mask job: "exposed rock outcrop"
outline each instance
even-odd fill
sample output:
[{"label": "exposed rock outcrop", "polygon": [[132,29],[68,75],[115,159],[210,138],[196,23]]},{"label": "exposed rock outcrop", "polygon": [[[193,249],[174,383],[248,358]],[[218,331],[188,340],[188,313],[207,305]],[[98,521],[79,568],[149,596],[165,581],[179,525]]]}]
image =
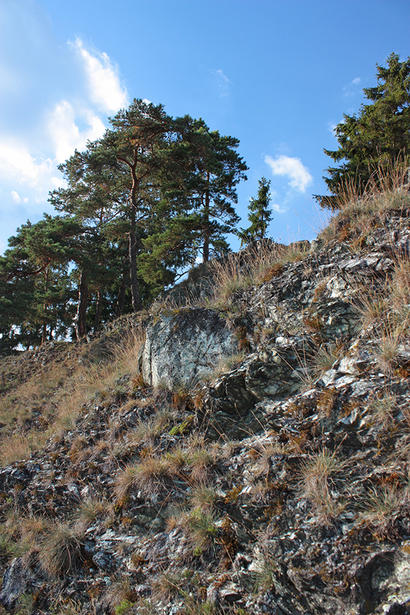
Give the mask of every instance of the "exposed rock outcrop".
[{"label": "exposed rock outcrop", "polygon": [[[19,608],[19,599],[27,592],[33,596],[32,614],[66,613],[69,600],[74,613],[184,615],[229,613],[239,615],[406,615],[410,602],[410,527],[408,477],[409,425],[409,245],[408,210],[385,212],[384,220],[359,241],[337,241],[316,245],[301,258],[278,263],[251,284],[239,285],[224,306],[182,308],[147,317],[146,337],[139,360],[142,377],[136,373],[138,365],[130,365],[130,374],[84,407],[73,428],[49,440],[44,450],[0,470],[0,503],[6,534],[14,513],[23,520],[15,533],[19,540],[33,530],[30,520],[43,518],[25,559],[8,557],[0,599],[7,609]],[[57,522],[64,524],[69,559],[51,582],[48,569],[50,542],[46,537],[55,535]],[[213,373],[215,366],[228,356],[220,374]]]},{"label": "exposed rock outcrop", "polygon": [[145,342],[141,353],[140,368],[145,382],[154,387],[162,386],[172,390],[181,387],[193,387],[206,377],[213,373],[218,364],[222,359],[235,353],[237,349],[237,343],[234,335],[224,319],[214,310],[198,308],[173,310],[173,312],[166,314],[160,314],[156,321],[147,327]]}]

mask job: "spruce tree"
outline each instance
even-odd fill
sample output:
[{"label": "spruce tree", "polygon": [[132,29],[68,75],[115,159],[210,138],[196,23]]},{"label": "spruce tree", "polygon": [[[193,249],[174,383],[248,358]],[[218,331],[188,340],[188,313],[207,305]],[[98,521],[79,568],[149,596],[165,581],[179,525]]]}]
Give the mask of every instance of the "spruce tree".
[{"label": "spruce tree", "polygon": [[251,198],[248,207],[248,219],[251,225],[246,229],[241,229],[238,234],[241,240],[241,245],[247,244],[255,240],[259,240],[265,238],[266,236],[267,229],[272,217],[272,212],[269,206],[271,199],[270,188],[271,182],[264,177],[259,180],[257,198]]},{"label": "spruce tree", "polygon": [[371,103],[362,105],[359,114],[350,116],[345,113],[343,121],[336,126],[335,133],[339,146],[336,150],[323,149],[325,153],[341,166],[328,168],[328,177],[323,177],[332,195],[328,196],[314,195],[323,208],[339,209],[339,195],[348,184],[353,184],[357,194],[363,193],[369,180],[377,168],[388,170],[398,158],[403,158],[405,165],[409,166],[410,114],[410,57],[401,63],[397,54],[392,53],[387,60],[387,67],[377,65],[377,86],[370,88],[364,88],[364,94]]}]

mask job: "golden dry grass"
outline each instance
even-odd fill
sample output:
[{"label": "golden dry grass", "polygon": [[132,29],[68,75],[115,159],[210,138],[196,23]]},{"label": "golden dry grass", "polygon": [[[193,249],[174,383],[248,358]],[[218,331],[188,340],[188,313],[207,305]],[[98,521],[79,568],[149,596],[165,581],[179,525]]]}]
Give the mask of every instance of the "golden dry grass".
[{"label": "golden dry grass", "polygon": [[371,330],[374,340],[374,354],[379,367],[387,374],[391,374],[397,365],[397,361],[400,347],[409,337],[410,313],[410,261],[407,255],[403,254],[392,255],[395,260],[391,276],[386,278],[383,284],[377,286],[359,287],[353,300],[353,304],[358,313],[363,327]]},{"label": "golden dry grass", "polygon": [[309,455],[303,462],[300,471],[299,489],[300,497],[305,498],[311,503],[313,511],[320,522],[326,524],[339,515],[344,505],[335,498],[332,492],[332,487],[334,475],[341,471],[345,464],[342,460],[338,459],[336,453],[324,449],[318,453]]},{"label": "golden dry grass", "polygon": [[65,523],[57,523],[49,532],[44,539],[41,544],[39,552],[39,559],[43,568],[53,577],[58,577],[76,570],[81,564],[84,558],[83,553],[83,532],[80,526],[72,527]]},{"label": "golden dry grass", "polygon": [[409,206],[409,195],[406,183],[408,179],[408,165],[406,160],[399,156],[388,168],[381,165],[376,165],[363,192],[358,190],[355,180],[348,180],[341,185],[338,192],[338,201],[339,211],[331,220],[323,231],[319,234],[319,238],[325,241],[342,240],[354,241],[354,248],[360,247],[374,227],[380,226],[384,213],[389,210],[400,210]]},{"label": "golden dry grass", "polygon": [[285,246],[267,241],[263,241],[241,252],[229,254],[225,259],[211,262],[211,268],[213,279],[213,295],[210,301],[210,306],[221,307],[226,307],[232,297],[236,292],[247,289],[253,285],[262,284],[282,274],[285,264],[305,259],[310,249],[302,242]]},{"label": "golden dry grass", "polygon": [[81,361],[81,353],[74,350],[67,353],[66,359],[55,364],[51,363],[45,366],[42,371],[37,371],[23,383],[15,387],[0,398],[0,421],[3,425],[0,441],[0,464],[5,465],[14,461],[28,457],[30,453],[42,447],[48,438],[65,430],[72,428],[84,405],[98,393],[103,396],[122,375],[136,373],[138,352],[143,341],[143,335],[137,330],[121,341],[111,345],[109,351],[97,362]]}]

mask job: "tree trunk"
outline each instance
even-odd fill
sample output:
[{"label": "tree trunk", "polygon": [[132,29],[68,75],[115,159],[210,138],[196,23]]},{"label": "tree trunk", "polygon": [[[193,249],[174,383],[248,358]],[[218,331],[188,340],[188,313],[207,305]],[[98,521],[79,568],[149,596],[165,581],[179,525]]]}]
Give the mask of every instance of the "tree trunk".
[{"label": "tree trunk", "polygon": [[45,343],[47,339],[47,324],[44,322],[42,326],[42,333],[41,340],[41,344]]},{"label": "tree trunk", "polygon": [[[43,319],[44,317],[42,328],[41,344],[45,343],[47,340],[47,319],[48,305],[46,301],[45,301],[43,305]],[[49,270],[48,266],[47,266],[44,273],[44,290],[45,294],[46,294],[48,290],[49,274]]]},{"label": "tree trunk", "polygon": [[129,245],[129,254],[130,276],[130,282],[133,311],[138,311],[141,307],[141,301],[139,291],[139,286],[137,274],[137,248],[136,215],[135,209],[132,207],[130,218]]},{"label": "tree trunk", "polygon": [[124,311],[125,299],[125,294],[127,281],[126,278],[128,272],[124,272],[122,276],[121,284],[117,300],[117,306],[116,310],[117,316],[118,316],[122,315]]},{"label": "tree trunk", "polygon": [[80,276],[78,295],[78,302],[76,315],[75,320],[76,324],[75,327],[77,342],[86,335],[86,318],[88,299],[88,283],[86,271],[82,270]]},{"label": "tree trunk", "polygon": [[96,295],[96,305],[95,312],[94,327],[94,331],[97,331],[99,327],[100,323],[101,313],[101,292],[98,288]]},{"label": "tree trunk", "polygon": [[[209,261],[210,237],[209,221],[210,205],[210,201],[209,188],[205,194],[204,217],[204,225],[203,230],[204,234],[203,255],[203,261],[204,263]],[[209,184],[209,173],[207,173],[207,181]]]}]

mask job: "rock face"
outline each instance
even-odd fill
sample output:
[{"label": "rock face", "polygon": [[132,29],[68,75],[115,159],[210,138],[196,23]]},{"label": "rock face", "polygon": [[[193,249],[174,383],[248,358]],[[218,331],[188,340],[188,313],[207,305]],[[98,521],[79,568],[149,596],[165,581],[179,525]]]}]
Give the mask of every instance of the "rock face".
[{"label": "rock face", "polygon": [[224,357],[228,357],[237,352],[237,343],[232,330],[228,328],[226,321],[213,310],[197,308],[177,310],[169,314],[161,314],[156,321],[147,328],[145,341],[142,351],[140,362],[140,367],[144,381],[155,387],[163,386],[171,390],[181,387],[193,387],[205,377],[210,375]]},{"label": "rock face", "polygon": [[[30,553],[18,558],[4,555],[4,541],[0,545],[4,574],[0,600],[7,610],[19,612],[27,595],[33,598],[32,615],[51,615],[55,613],[157,615],[327,615],[407,615],[410,602],[410,499],[408,486],[410,345],[409,340],[409,245],[408,210],[386,212],[363,239],[319,243],[302,257],[273,267],[253,284],[248,282],[233,292],[224,310],[191,307],[147,316],[146,338],[139,360],[140,374],[130,365],[130,374],[83,407],[73,428],[56,435],[32,457],[0,469],[1,535],[11,535],[22,547],[30,535]],[[68,552],[62,573],[50,578],[50,539],[57,534],[67,536],[58,549]],[[208,380],[221,357],[237,358]],[[47,525],[34,534],[40,517]],[[9,525],[19,517],[17,530]]]}]

